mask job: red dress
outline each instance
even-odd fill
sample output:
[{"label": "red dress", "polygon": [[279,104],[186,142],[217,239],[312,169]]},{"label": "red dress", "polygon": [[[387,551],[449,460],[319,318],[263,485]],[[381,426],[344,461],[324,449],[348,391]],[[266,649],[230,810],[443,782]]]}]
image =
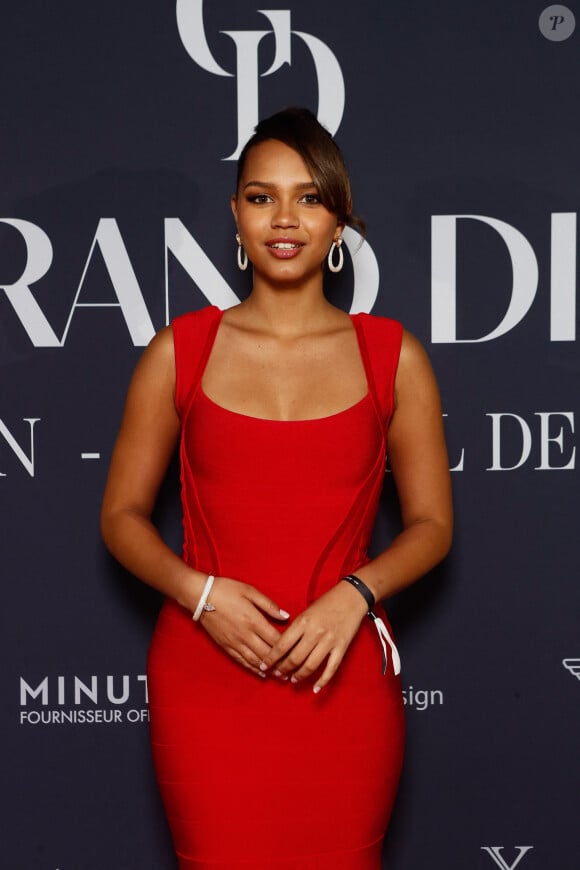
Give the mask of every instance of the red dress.
[{"label": "red dress", "polygon": [[[229,658],[179,604],[166,600],[152,638],[148,666],[151,737],[155,767],[181,870],[252,868],[256,870],[379,870],[382,841],[400,777],[404,740],[404,721],[401,686],[390,659],[386,675],[382,675],[381,644],[370,619],[365,619],[333,681],[316,696],[311,681],[297,687],[273,678],[259,679]],[[177,376],[176,403],[182,424],[181,471],[185,561],[200,571],[247,581],[271,597],[294,616],[344,576],[364,564],[385,471],[386,432],[403,329],[397,322],[362,314],[352,316],[367,377],[369,394],[350,408],[325,418],[297,421],[264,420],[225,410],[204,394],[200,381],[223,313],[212,307],[177,318],[173,324]]]}]

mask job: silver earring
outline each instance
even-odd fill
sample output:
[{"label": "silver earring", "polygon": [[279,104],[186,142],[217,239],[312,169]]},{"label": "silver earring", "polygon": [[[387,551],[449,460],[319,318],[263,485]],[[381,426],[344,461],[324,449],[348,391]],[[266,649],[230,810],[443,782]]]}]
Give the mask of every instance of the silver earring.
[{"label": "silver earring", "polygon": [[[328,264],[329,270],[334,273],[340,272],[343,266],[344,260],[343,252],[341,247],[342,243],[342,238],[340,238],[336,241],[333,241],[331,248],[330,248],[327,260]],[[333,254],[336,249],[338,252],[338,261],[335,265],[333,261]]]},{"label": "silver earring", "polygon": [[246,271],[248,264],[248,258],[246,253],[243,247],[239,233],[237,233],[235,237],[238,245],[237,254],[237,262],[238,268],[242,271]]}]

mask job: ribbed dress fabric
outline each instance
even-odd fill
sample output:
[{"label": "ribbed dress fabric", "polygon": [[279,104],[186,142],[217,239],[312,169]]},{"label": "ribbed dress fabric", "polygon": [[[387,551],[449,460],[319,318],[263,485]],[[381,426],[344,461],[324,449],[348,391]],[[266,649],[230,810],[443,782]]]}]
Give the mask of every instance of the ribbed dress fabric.
[{"label": "ribbed dress fabric", "polygon": [[[386,676],[382,675],[380,642],[370,619],[364,620],[335,678],[318,696],[312,692],[312,680],[298,686],[269,677],[263,681],[234,662],[179,605],[169,599],[163,605],[151,643],[148,666],[151,741],[156,773],[181,870],[231,870],[235,867],[284,870],[379,870],[383,836],[388,823],[400,775],[404,743],[404,722],[401,685],[390,660]],[[393,409],[393,389],[403,330],[398,322],[363,314],[351,315],[369,385],[365,398],[343,411],[323,418],[293,421],[264,420],[224,409],[204,394],[201,381],[223,313],[213,306],[179,317],[172,323],[176,358],[176,404],[182,424],[180,451],[184,537],[183,560],[198,570],[247,582],[262,590],[293,616],[365,561],[385,471],[387,425]]]}]

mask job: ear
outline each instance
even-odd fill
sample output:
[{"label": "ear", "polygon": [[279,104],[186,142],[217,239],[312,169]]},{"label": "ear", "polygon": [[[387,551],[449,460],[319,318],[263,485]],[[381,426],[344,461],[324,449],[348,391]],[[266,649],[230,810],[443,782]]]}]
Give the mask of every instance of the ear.
[{"label": "ear", "polygon": [[236,194],[233,194],[230,201],[232,212],[237,225],[237,198]]},{"label": "ear", "polygon": [[344,221],[338,221],[335,233],[332,240],[336,243],[341,237],[344,229],[346,225]]}]

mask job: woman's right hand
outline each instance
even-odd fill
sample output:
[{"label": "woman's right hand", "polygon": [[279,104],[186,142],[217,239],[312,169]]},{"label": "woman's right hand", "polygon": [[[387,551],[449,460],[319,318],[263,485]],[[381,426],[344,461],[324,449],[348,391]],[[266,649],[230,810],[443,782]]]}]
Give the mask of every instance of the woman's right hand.
[{"label": "woman's right hand", "polygon": [[289,619],[289,614],[256,588],[248,584],[225,577],[216,577],[208,600],[216,609],[212,611],[203,611],[199,622],[212,639],[239,664],[261,677],[265,676],[259,667],[264,658],[280,637],[280,630],[273,626],[266,617],[284,622]]}]

